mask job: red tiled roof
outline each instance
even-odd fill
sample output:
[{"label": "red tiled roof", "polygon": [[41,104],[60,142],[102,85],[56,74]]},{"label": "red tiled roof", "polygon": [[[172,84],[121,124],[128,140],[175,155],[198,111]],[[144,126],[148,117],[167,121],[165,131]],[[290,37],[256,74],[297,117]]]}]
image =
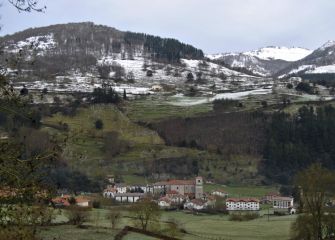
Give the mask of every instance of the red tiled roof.
[{"label": "red tiled roof", "polygon": [[167,185],[194,185],[195,183],[195,181],[193,180],[179,180],[173,179],[175,180],[171,180],[167,181]]},{"label": "red tiled roof", "polygon": [[75,198],[76,199],[76,203],[80,203],[89,202],[92,200],[84,196],[80,196]]},{"label": "red tiled roof", "polygon": [[294,198],[290,197],[278,196],[276,196],[271,199],[273,200],[278,200],[281,201],[279,200],[286,201],[290,201]]},{"label": "red tiled roof", "polygon": [[179,192],[174,190],[173,190],[169,191],[168,190],[167,195],[169,195],[179,194]]},{"label": "red tiled roof", "polygon": [[70,204],[68,200],[69,198],[60,197],[56,197],[57,198],[53,198],[51,201],[55,204],[61,204],[65,206],[70,206]]}]

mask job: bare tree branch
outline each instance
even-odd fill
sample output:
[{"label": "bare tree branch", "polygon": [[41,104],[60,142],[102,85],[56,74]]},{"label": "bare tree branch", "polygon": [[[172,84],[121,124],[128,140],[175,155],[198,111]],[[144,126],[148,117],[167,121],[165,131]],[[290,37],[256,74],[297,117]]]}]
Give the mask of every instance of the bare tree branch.
[{"label": "bare tree branch", "polygon": [[44,12],[46,8],[46,6],[40,7],[38,4],[38,0],[8,0],[10,4],[11,4],[16,8],[17,8],[20,13],[21,11],[28,12],[35,11],[38,12]]}]

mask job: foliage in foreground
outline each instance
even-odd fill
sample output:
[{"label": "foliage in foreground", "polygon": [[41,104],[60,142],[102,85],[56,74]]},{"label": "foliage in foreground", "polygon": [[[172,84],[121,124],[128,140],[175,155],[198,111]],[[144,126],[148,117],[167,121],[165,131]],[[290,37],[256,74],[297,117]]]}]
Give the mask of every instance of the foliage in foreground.
[{"label": "foliage in foreground", "polygon": [[325,207],[328,199],[334,196],[335,190],[335,172],[329,170],[324,168],[320,165],[316,164],[301,172],[297,175],[296,184],[300,190],[300,196],[302,212],[292,227],[292,239],[296,240],[300,239],[309,240],[319,240],[332,239],[335,233],[335,214]]}]

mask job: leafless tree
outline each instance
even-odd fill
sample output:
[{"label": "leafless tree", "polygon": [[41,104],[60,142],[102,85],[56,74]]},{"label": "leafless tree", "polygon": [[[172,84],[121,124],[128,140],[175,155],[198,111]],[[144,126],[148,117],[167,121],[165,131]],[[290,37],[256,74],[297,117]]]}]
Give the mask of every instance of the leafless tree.
[{"label": "leafless tree", "polygon": [[46,8],[46,6],[40,7],[42,6],[39,6],[38,0],[9,0],[7,1],[20,11],[30,12],[32,11],[43,12]]}]

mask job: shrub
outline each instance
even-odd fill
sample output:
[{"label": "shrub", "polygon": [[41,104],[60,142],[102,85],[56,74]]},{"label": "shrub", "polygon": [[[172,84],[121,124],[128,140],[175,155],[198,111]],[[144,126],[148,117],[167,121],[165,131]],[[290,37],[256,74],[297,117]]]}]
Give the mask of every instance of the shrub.
[{"label": "shrub", "polygon": [[89,213],[88,211],[89,209],[77,206],[72,206],[67,209],[66,214],[67,218],[69,219],[69,223],[70,223],[79,227],[89,220]]},{"label": "shrub", "polygon": [[310,85],[310,84],[305,82],[301,82],[297,85],[296,89],[297,91],[301,91],[309,94],[313,94],[313,89]]},{"label": "shrub", "polygon": [[289,83],[285,86],[289,89],[292,89],[293,87],[294,86],[290,83]]},{"label": "shrub", "polygon": [[263,100],[261,103],[262,107],[267,107],[268,105],[267,101]]},{"label": "shrub", "polygon": [[153,75],[153,71],[151,70],[147,70],[146,75],[148,77],[152,77]]},{"label": "shrub", "polygon": [[248,221],[256,219],[260,216],[259,215],[258,213],[249,212],[247,213],[234,213],[230,215],[229,220],[232,221]]},{"label": "shrub", "polygon": [[95,200],[92,202],[92,206],[93,208],[97,208],[97,209],[101,207],[101,205],[100,201]]},{"label": "shrub", "polygon": [[95,128],[99,130],[103,129],[103,121],[100,119],[99,119],[95,121]]}]

